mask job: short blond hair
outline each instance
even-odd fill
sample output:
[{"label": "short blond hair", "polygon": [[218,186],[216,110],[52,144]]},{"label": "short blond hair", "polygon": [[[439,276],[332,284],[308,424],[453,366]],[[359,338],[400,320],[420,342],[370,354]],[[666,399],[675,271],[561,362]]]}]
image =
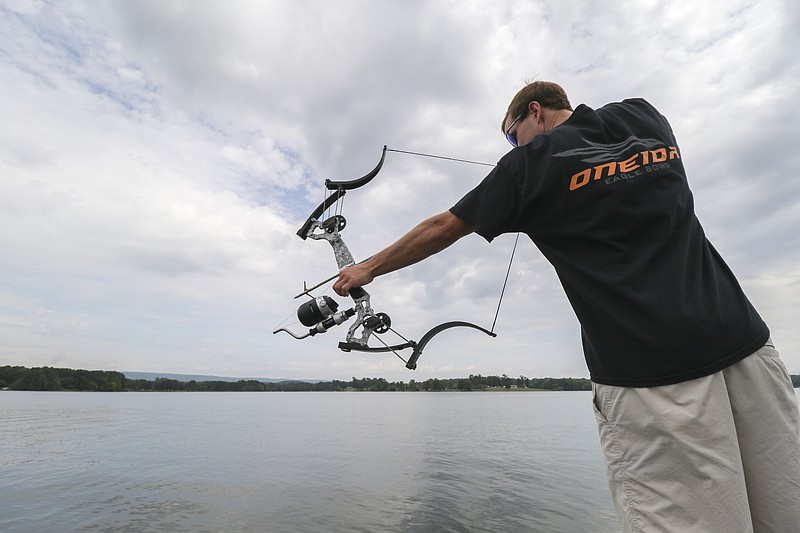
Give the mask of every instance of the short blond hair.
[{"label": "short blond hair", "polygon": [[510,117],[516,118],[520,116],[527,116],[529,102],[536,101],[544,108],[559,110],[563,109],[571,111],[573,110],[566,93],[562,87],[556,83],[544,81],[535,81],[528,84],[524,87],[515,95],[510,104],[501,124],[501,129],[504,133],[506,120]]}]

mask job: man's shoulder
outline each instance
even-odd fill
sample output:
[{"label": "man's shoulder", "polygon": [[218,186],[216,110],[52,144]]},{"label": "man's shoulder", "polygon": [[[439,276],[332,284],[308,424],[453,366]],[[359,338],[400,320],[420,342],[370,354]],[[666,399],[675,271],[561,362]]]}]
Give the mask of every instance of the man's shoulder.
[{"label": "man's shoulder", "polygon": [[621,119],[626,120],[637,119],[661,119],[661,114],[650,102],[643,98],[636,97],[608,103],[598,108],[593,108],[583,103],[578,105],[575,110],[572,119],[565,124],[577,125],[598,120],[603,121],[612,121]]},{"label": "man's shoulder", "polygon": [[658,112],[650,102],[643,98],[639,97],[629,98],[614,102],[609,103],[598,109],[598,112],[606,110],[613,110],[621,108],[638,109],[646,109]]},{"label": "man's shoulder", "polygon": [[656,107],[644,98],[630,98],[617,102],[613,102],[605,105],[596,111],[603,121],[611,121],[620,120],[627,123],[657,124],[661,126],[667,125],[667,120]]}]

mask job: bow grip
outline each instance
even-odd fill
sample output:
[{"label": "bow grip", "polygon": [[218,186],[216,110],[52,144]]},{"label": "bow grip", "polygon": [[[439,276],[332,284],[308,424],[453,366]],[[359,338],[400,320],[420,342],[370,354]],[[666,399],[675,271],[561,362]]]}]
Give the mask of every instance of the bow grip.
[{"label": "bow grip", "polygon": [[357,299],[362,298],[365,296],[365,292],[363,288],[361,287],[354,287],[349,290],[349,294],[353,299]]}]

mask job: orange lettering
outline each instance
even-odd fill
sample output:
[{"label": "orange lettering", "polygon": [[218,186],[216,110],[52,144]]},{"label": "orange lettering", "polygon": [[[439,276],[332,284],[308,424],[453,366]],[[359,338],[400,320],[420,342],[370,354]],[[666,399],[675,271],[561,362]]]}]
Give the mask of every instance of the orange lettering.
[{"label": "orange lettering", "polygon": [[[618,173],[627,174],[635,172],[643,165],[648,165],[658,163],[662,163],[670,159],[680,159],[680,155],[676,146],[672,146],[665,148],[661,148],[654,150],[646,150],[638,153],[622,161],[614,161],[598,165],[575,174],[571,177],[569,189],[572,191],[587,185],[591,180],[599,180],[605,177],[610,178]],[[641,162],[636,160],[641,155]],[[629,179],[623,175],[623,179]]]},{"label": "orange lettering", "polygon": [[639,168],[641,166],[635,163],[635,161],[639,154],[636,154],[628,159],[619,163],[619,170],[624,173],[631,172]]},{"label": "orange lettering", "polygon": [[605,167],[609,170],[607,176],[615,175],[616,169],[617,163],[615,162],[611,162],[594,167],[594,180],[599,180],[602,176],[602,172]]},{"label": "orange lettering", "polygon": [[570,184],[570,191],[575,190],[587,184],[589,181],[592,169],[585,169],[585,170],[572,176]]},{"label": "orange lettering", "polygon": [[667,157],[667,151],[665,148],[661,148],[650,152],[653,154],[653,163],[656,163],[666,161]]}]

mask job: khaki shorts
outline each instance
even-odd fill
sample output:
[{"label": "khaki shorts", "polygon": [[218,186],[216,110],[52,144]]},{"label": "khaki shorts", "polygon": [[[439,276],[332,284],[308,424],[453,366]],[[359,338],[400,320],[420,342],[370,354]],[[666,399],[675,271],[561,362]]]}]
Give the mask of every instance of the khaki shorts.
[{"label": "khaki shorts", "polygon": [[731,367],[709,376],[673,385],[644,388],[632,388],[593,384],[594,406],[603,450],[607,463],[610,489],[624,532],[693,532],[726,533],[747,532],[800,533],[800,418],[797,400],[789,375],[770,340],[763,348]]}]

